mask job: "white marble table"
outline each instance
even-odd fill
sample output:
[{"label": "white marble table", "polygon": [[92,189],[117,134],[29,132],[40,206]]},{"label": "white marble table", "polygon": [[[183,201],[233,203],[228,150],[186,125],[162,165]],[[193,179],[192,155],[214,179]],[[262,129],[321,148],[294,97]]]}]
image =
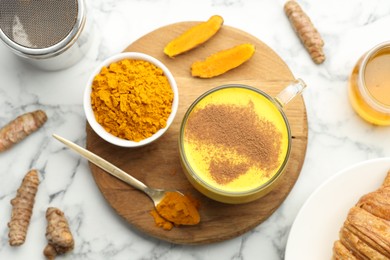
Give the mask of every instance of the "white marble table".
[{"label": "white marble table", "polygon": [[[357,0],[299,1],[304,9],[309,13],[325,41],[326,63],[315,66],[292,30],[283,10],[284,1],[252,0],[203,0],[193,1],[171,0],[97,0],[88,2],[89,17],[93,19],[96,32],[93,45],[85,58],[73,67],[58,72],[47,72],[36,69],[20,61],[1,43],[0,48],[0,126],[22,113],[40,108],[47,112],[49,120],[42,129],[10,150],[0,154],[0,259],[43,259],[42,251],[46,243],[44,232],[47,223],[44,216],[47,206],[57,206],[65,211],[75,237],[76,245],[74,251],[62,259],[261,259],[283,259],[289,231],[295,217],[307,197],[323,182],[344,168],[368,159],[390,156],[390,127],[376,127],[366,123],[355,114],[348,101],[347,90],[348,75],[360,55],[378,43],[390,39],[388,32],[390,25],[390,4],[388,0]],[[277,211],[266,221],[254,229],[239,237],[215,244],[196,246],[174,245],[154,239],[135,230],[112,210],[96,186],[85,160],[70,152],[50,136],[54,132],[82,145],[85,145],[85,118],[82,108],[82,95],[85,83],[90,72],[100,61],[113,54],[120,52],[132,42],[147,33],[162,26],[181,21],[204,20],[213,14],[223,15],[226,24],[244,30],[260,39],[277,52],[288,65],[295,76],[303,78],[309,86],[304,93],[309,125],[309,137],[306,159],[298,181],[289,196]],[[10,203],[23,176],[31,168],[39,169],[41,181],[26,243],[18,248],[12,248],[8,245],[7,228],[11,210]]]}]

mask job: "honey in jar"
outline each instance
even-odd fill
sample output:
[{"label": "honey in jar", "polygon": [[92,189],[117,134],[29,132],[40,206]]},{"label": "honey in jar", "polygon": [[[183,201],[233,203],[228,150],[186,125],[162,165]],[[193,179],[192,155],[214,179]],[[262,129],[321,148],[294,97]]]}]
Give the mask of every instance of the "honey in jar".
[{"label": "honey in jar", "polygon": [[349,81],[349,96],[352,106],[357,113],[357,114],[370,123],[377,125],[390,125],[390,42],[385,42],[378,45],[361,57],[355,66],[351,74]]}]

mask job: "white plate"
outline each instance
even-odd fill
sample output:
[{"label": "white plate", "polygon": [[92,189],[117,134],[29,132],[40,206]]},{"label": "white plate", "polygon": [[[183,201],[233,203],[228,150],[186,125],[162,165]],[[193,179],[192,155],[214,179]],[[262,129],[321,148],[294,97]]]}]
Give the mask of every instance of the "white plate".
[{"label": "white plate", "polygon": [[338,233],[344,222],[350,208],[355,205],[361,196],[370,192],[374,191],[380,187],[390,167],[390,158],[381,158],[363,162],[348,168],[336,174],[316,189],[303,205],[298,214],[291,228],[287,243],[285,255],[285,260],[329,260],[332,256],[332,250],[334,241],[338,239]]}]

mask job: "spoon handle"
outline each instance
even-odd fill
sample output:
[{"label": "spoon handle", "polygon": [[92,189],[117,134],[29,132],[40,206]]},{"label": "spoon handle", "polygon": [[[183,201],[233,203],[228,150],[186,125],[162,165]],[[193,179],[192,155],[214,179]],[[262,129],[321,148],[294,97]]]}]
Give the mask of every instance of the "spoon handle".
[{"label": "spoon handle", "polygon": [[66,139],[55,134],[52,136],[73,150],[94,164],[107,172],[117,178],[134,187],[135,188],[145,192],[147,192],[148,188],[145,184],[136,179],[114,165],[105,160],[97,155]]}]

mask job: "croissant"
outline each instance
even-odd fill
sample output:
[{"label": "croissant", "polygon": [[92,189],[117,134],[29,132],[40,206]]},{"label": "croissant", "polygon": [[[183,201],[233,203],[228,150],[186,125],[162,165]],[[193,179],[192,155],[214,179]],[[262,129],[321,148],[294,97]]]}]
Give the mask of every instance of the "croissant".
[{"label": "croissant", "polygon": [[369,260],[377,260],[390,259],[390,171],[389,171],[381,187],[376,190],[361,197],[354,207],[349,210],[347,217],[339,232],[339,239],[333,243],[333,260],[352,260],[356,259]]}]

